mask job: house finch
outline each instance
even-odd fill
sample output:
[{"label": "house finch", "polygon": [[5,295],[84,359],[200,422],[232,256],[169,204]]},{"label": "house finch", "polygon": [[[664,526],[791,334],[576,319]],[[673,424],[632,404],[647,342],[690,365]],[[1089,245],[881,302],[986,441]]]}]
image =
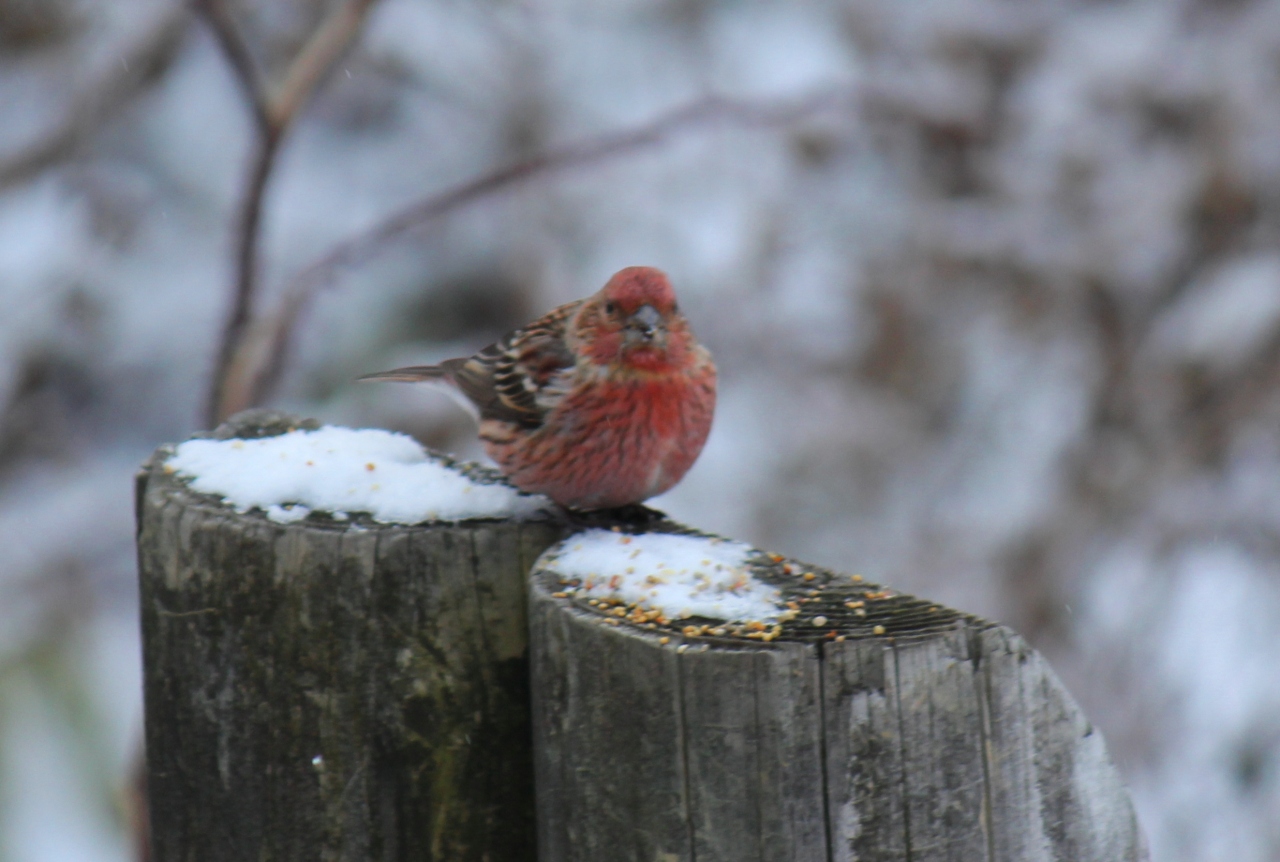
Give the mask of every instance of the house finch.
[{"label": "house finch", "polygon": [[474,406],[479,418],[479,434],[490,457],[519,489],[546,495],[567,508],[588,509],[616,507],[639,502],[668,490],[682,478],[700,453],[710,429],[715,401],[716,369],[708,351],[695,340],[665,273],[651,267],[630,267],[617,272],[596,295],[561,306],[469,358],[449,359],[437,365],[408,367],[365,376],[361,380],[438,381],[454,387]]}]

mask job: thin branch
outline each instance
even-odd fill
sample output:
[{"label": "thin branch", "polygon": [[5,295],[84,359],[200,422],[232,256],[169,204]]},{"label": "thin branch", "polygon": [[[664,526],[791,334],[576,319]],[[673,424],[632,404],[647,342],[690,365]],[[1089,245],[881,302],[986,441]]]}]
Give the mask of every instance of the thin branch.
[{"label": "thin branch", "polygon": [[298,320],[316,294],[332,280],[338,270],[366,261],[394,240],[470,204],[536,178],[543,178],[570,169],[582,169],[659,143],[673,134],[718,121],[749,127],[787,125],[850,100],[849,89],[825,89],[802,98],[757,102],[711,97],[698,100],[635,129],[605,135],[520,161],[430,196],[395,213],[370,228],[342,242],[304,268],[291,281],[274,316],[263,324],[255,339],[255,351],[265,362],[246,386],[249,397],[247,405],[261,403],[279,381]]},{"label": "thin branch", "polygon": [[193,0],[193,7],[205,21],[223,53],[250,108],[260,133],[268,133],[271,127],[268,100],[249,47],[241,37],[233,19],[220,0]]},{"label": "thin branch", "polygon": [[101,123],[118,115],[119,108],[143,89],[172,58],[181,42],[188,23],[188,13],[180,7],[162,14],[144,34],[118,58],[114,58],[103,74],[74,98],[65,117],[51,133],[0,162],[0,189],[10,187],[54,165],[73,154]]},{"label": "thin branch", "polygon": [[583,168],[660,142],[671,134],[716,121],[726,121],[745,126],[785,125],[837,104],[848,96],[847,91],[825,90],[804,98],[769,102],[751,102],[712,97],[700,99],[635,129],[609,134],[518,162],[428,197],[397,212],[371,228],[339,244],[301,271],[292,281],[289,292],[312,293],[339,268],[360,262],[375,253],[380,247],[406,233],[470,203],[530,179],[560,172],[568,168]]},{"label": "thin branch", "polygon": [[366,14],[376,0],[349,0],[336,9],[315,31],[287,69],[282,86],[274,98],[268,96],[248,48],[220,0],[195,0],[195,5],[210,26],[250,105],[258,131],[256,149],[249,171],[237,221],[233,304],[220,341],[207,409],[207,423],[212,427],[244,406],[241,388],[233,385],[232,380],[243,376],[235,370],[241,363],[257,290],[263,201],[282,141],[298,114],[328,72],[358,34]]},{"label": "thin branch", "polygon": [[360,31],[365,17],[376,0],[351,0],[337,9],[317,30],[290,66],[282,84],[270,106],[271,119],[278,126],[282,127],[288,124],[320,82],[331,69]]},{"label": "thin branch", "polygon": [[251,53],[223,4],[218,0],[195,0],[194,6],[209,26],[248,103],[258,135],[248,177],[237,217],[235,235],[234,295],[231,309],[223,329],[210,388],[206,424],[214,428],[222,417],[225,383],[229,368],[253,314],[262,203],[280,137],[271,117],[269,103]]},{"label": "thin branch", "polygon": [[207,408],[207,426],[214,427],[236,410],[227,410],[227,383],[254,313],[253,306],[257,291],[262,213],[265,193],[281,140],[279,133],[269,131],[259,137],[237,217],[234,281],[235,288],[231,312],[225,322]]}]

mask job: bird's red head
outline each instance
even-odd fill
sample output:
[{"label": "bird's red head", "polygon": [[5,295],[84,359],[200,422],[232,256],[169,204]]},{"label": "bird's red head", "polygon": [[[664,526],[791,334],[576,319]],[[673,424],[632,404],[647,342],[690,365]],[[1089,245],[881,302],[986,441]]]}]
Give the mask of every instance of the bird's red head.
[{"label": "bird's red head", "polygon": [[678,366],[686,361],[691,339],[687,324],[680,313],[674,291],[667,276],[659,270],[651,267],[636,266],[623,269],[613,275],[603,288],[587,302],[579,319],[579,333],[583,340],[590,343],[587,353],[601,365],[616,364],[631,370],[661,372]]},{"label": "bird's red head", "polygon": [[611,303],[624,315],[633,315],[645,305],[650,305],[664,317],[674,313],[677,309],[675,293],[666,274],[654,267],[635,266],[622,269],[611,277],[602,290],[600,296],[606,304]]}]

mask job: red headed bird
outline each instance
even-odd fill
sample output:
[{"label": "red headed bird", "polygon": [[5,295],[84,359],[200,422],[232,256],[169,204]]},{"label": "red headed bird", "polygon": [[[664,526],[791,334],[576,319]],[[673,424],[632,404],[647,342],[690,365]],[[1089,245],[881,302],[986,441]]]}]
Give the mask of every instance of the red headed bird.
[{"label": "red headed bird", "polygon": [[565,507],[585,510],[616,507],[640,502],[674,487],[695,461],[710,431],[716,396],[716,369],[708,351],[696,341],[665,274],[651,267],[630,267],[617,272],[596,295],[561,306],[469,358],[448,359],[438,365],[414,366],[368,375],[361,380],[442,382],[455,388],[477,409],[480,435],[489,456],[519,489],[548,496]]}]

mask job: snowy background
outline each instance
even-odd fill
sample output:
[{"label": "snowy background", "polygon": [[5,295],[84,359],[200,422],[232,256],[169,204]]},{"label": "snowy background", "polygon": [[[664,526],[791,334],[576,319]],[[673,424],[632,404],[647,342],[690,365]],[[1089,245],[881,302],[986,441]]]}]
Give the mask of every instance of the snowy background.
[{"label": "snowy background", "polygon": [[[468,352],[556,304],[591,293],[618,267],[642,263],[666,268],[721,370],[721,404],[708,449],[684,483],[656,504],[690,523],[1008,622],[1045,653],[1105,736],[1132,792],[1157,862],[1280,860],[1280,61],[1280,3],[1261,0],[911,0],[380,0],[357,41],[294,122],[266,191],[259,310],[270,312],[299,271],[337,242],[428,194],[534,155],[652,123],[712,95],[767,108],[804,103],[805,110],[692,119],[614,157],[546,174],[457,210],[336,272],[302,317],[271,405],[350,425],[391,427],[466,457],[478,454],[469,420],[449,400],[418,387],[352,385],[357,374]],[[200,430],[232,280],[233,224],[254,141],[246,101],[206,23],[166,0],[0,0],[0,861],[129,860],[125,777],[141,740],[132,528],[131,473],[155,446]],[[274,82],[334,4],[325,0],[235,0],[226,4],[265,76]]]}]

